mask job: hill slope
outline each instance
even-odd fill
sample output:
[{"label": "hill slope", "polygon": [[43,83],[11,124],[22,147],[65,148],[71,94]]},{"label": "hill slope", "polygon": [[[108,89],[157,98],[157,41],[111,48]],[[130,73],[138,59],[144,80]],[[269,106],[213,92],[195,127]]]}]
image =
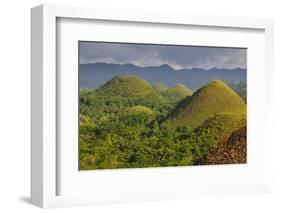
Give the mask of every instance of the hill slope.
[{"label": "hill slope", "polygon": [[246,163],[247,156],[246,127],[244,127],[234,132],[229,138],[229,139],[222,141],[216,148],[212,150],[203,158],[197,163],[201,165],[220,164],[229,164]]},{"label": "hill slope", "polygon": [[143,114],[141,113],[151,115],[153,114],[153,111],[147,107],[138,105],[139,106],[132,106],[125,109],[125,114],[128,115],[132,115]]},{"label": "hill slope", "polygon": [[208,154],[209,150],[217,147],[220,142],[230,137],[231,134],[246,125],[246,121],[245,117],[241,114],[234,113],[228,112],[218,113],[212,117],[207,119],[204,123],[194,130],[195,135],[192,135],[192,140],[195,145],[199,147],[195,153],[194,160],[195,165],[200,159]]},{"label": "hill slope", "polygon": [[160,92],[159,93],[165,97],[168,101],[175,104],[182,100],[183,99],[192,95],[192,91],[185,86],[185,85],[179,83],[174,86],[168,88]]},{"label": "hill slope", "polygon": [[142,95],[144,96],[152,92],[152,87],[148,82],[141,78],[136,76],[116,76],[107,82],[102,86],[96,90],[97,94],[107,95],[114,96],[124,96],[126,97],[138,95]]},{"label": "hill slope", "polygon": [[167,92],[172,94],[176,93],[174,94],[178,94],[184,96],[190,96],[192,95],[192,91],[184,85],[180,83],[176,84],[176,85],[169,88],[168,88]]},{"label": "hill slope", "polygon": [[182,100],[179,104],[161,124],[162,127],[174,128],[180,126],[189,126],[193,128],[197,127],[209,118],[220,112],[229,112],[245,114],[246,110],[246,106],[242,99],[232,90],[225,84],[219,80],[215,80],[195,92],[192,96]]}]

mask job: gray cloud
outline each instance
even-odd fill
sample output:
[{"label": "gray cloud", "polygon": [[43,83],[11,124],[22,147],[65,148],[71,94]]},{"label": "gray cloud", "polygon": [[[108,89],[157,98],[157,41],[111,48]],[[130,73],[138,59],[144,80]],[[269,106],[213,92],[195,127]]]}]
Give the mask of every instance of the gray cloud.
[{"label": "gray cloud", "polygon": [[231,69],[239,67],[242,68],[246,68],[246,49],[240,48],[229,48],[207,47],[183,46],[156,45],[109,43],[87,42],[80,42],[80,64],[101,62],[110,63],[116,63],[120,64],[129,63],[144,67],[147,66],[158,66],[163,64],[167,64],[176,69],[187,68],[194,68],[192,67],[208,69],[216,67],[217,68],[227,68]]}]

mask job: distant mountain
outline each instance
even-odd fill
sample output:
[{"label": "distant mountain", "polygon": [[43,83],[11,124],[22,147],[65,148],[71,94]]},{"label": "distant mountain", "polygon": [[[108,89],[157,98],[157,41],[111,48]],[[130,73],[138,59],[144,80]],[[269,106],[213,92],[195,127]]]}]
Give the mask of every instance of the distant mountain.
[{"label": "distant mountain", "polygon": [[201,69],[197,68],[176,70],[166,64],[160,66],[152,67],[142,67],[136,66],[132,64],[122,64],[124,65],[117,64],[97,63],[92,64],[81,64],[79,73],[80,81],[80,88],[97,88],[115,76],[130,75],[135,75],[139,76],[143,78],[150,83],[153,84],[160,82],[165,84],[168,86],[172,86],[178,83],[182,84],[194,91],[209,82],[217,79],[232,84],[230,83],[236,84],[241,81],[246,83],[246,70],[238,68],[232,70],[228,69],[219,69],[215,68],[208,70]]},{"label": "distant mountain", "polygon": [[178,105],[163,122],[161,125],[163,127],[174,128],[180,126],[189,126],[195,128],[202,124],[204,121],[213,116],[217,113],[226,112],[244,114],[246,113],[246,106],[243,100],[231,89],[225,84],[221,81],[215,80],[203,87],[196,91],[190,98],[188,97],[182,100]]}]

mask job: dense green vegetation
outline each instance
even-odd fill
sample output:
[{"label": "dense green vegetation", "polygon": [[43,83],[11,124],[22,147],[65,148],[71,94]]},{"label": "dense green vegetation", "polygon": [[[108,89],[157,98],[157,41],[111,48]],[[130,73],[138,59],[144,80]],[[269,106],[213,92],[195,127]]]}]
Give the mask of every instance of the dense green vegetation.
[{"label": "dense green vegetation", "polygon": [[[176,85],[170,88],[162,84],[151,85],[143,79],[133,76],[117,76],[112,79],[96,90],[92,90],[80,89],[80,170],[98,169],[129,168],[194,165],[223,139],[227,138],[232,132],[237,130],[245,125],[245,104],[234,92],[222,83],[216,81],[211,83],[206,86],[211,88],[206,96],[204,87],[193,95],[191,91],[183,85]],[[201,112],[205,116],[196,121],[196,126],[187,114],[176,116],[175,110],[180,109],[187,111],[191,104],[185,104],[194,102],[195,99],[198,107],[203,107],[197,113]],[[212,103],[211,108],[219,104],[219,109],[215,110],[210,110],[207,106],[207,102]],[[204,104],[200,104],[204,97],[213,98],[216,100],[209,100]],[[192,103],[190,112],[194,113],[195,104]],[[169,120],[169,125],[165,125],[167,120]],[[197,119],[196,115],[192,115],[194,119]],[[226,101],[231,103],[219,103]],[[214,94],[218,92],[221,96]],[[205,109],[209,113],[204,113]],[[174,121],[171,125],[170,120]],[[184,116],[188,116],[187,120]],[[181,122],[182,118],[185,122]]]}]

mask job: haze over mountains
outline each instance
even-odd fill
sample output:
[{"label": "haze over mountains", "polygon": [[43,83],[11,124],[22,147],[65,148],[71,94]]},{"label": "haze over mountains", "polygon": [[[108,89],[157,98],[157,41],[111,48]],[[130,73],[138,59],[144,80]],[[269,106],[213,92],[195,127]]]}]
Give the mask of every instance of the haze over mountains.
[{"label": "haze over mountains", "polygon": [[233,69],[220,69],[214,68],[207,70],[199,68],[186,69],[182,69],[176,70],[166,64],[160,66],[150,67],[142,67],[131,64],[113,64],[98,62],[99,63],[80,64],[79,76],[80,78],[80,88],[88,88],[95,89],[102,85],[106,82],[111,79],[115,76],[130,75],[134,75],[142,77],[150,83],[153,84],[160,82],[170,86],[180,83],[186,86],[194,91],[201,87],[207,83],[213,80],[221,80],[230,85],[236,85],[242,82],[246,82],[246,69],[239,68]]}]

